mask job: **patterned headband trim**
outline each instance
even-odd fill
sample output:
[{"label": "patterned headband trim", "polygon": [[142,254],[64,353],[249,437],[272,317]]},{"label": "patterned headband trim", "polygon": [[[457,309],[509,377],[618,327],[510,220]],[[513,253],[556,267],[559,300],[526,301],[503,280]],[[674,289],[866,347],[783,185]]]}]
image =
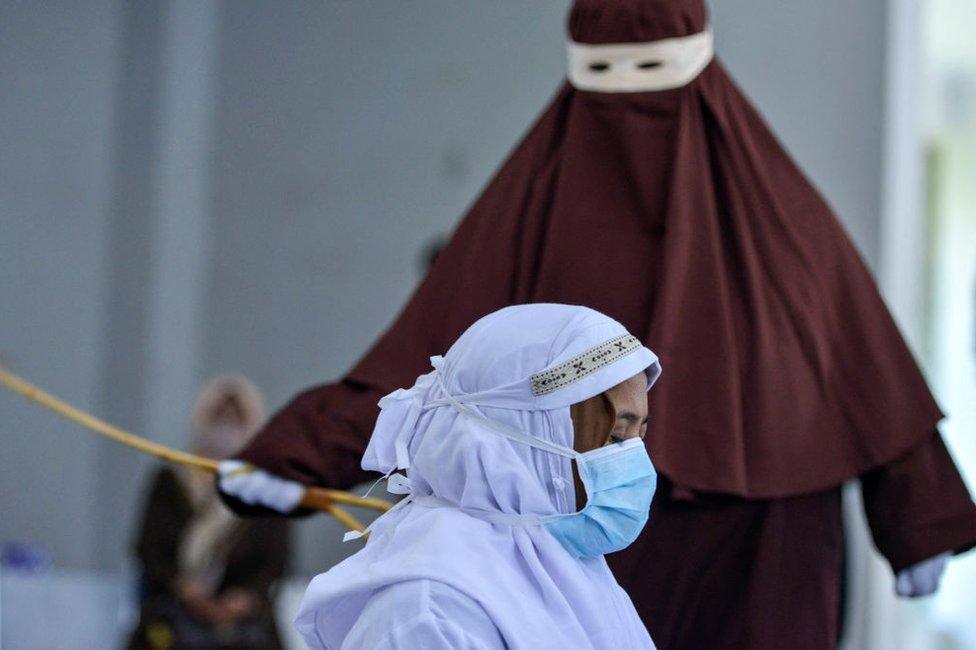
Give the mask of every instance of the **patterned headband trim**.
[{"label": "patterned headband trim", "polygon": [[533,395],[538,396],[550,393],[569,385],[641,348],[643,344],[632,334],[624,334],[591,348],[559,365],[535,374],[530,377]]}]

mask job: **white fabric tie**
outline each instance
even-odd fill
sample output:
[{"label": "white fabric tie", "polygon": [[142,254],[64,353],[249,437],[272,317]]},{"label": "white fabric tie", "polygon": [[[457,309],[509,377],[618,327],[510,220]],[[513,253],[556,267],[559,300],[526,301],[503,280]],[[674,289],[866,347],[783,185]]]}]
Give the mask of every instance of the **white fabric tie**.
[{"label": "white fabric tie", "polygon": [[[391,471],[398,469],[408,469],[410,465],[408,448],[416,429],[417,422],[424,409],[424,394],[433,381],[432,372],[418,378],[417,385],[410,389],[399,389],[381,399],[378,404],[381,409],[397,409],[397,415],[400,419],[398,432],[394,439],[394,446],[396,465]],[[430,357],[435,369],[442,361],[442,356]],[[404,413],[403,404],[407,405]]]},{"label": "white fabric tie", "polygon": [[[388,515],[403,508],[405,505],[413,500],[409,478],[400,473],[394,473],[380,478],[377,482],[387,479],[387,491],[392,494],[403,495],[408,495],[396,504],[389,510],[381,515],[380,517]],[[342,539],[343,542],[359,539],[368,534],[372,529],[379,517],[362,531],[350,531],[345,533]],[[370,488],[370,492],[375,486],[374,482],[374,486]]]},{"label": "white fabric tie", "polygon": [[571,459],[576,459],[581,455],[574,450],[539,438],[534,437],[494,421],[474,411],[462,403],[448,391],[447,387],[439,370],[435,370],[434,374],[445,400],[463,416],[473,419],[502,436],[541,450]]},{"label": "white fabric tie", "polygon": [[593,45],[569,41],[568,46],[569,71],[568,76],[571,85],[581,90],[610,93],[619,93],[666,90],[684,86],[697,77],[713,58],[713,37],[710,27],[697,34],[642,43],[632,43]]}]

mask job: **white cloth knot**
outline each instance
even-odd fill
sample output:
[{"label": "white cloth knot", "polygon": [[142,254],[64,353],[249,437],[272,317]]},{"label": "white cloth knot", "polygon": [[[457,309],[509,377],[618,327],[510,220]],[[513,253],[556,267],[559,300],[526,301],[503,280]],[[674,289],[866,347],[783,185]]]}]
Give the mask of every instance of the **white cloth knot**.
[{"label": "white cloth knot", "polygon": [[387,486],[387,491],[392,494],[406,495],[412,492],[410,478],[402,474],[397,473],[390,475]]},{"label": "white cloth knot", "polygon": [[424,407],[427,392],[434,381],[435,371],[419,377],[412,389],[399,389],[383,397],[378,404],[382,410],[377,421],[377,431],[382,436],[392,435],[394,445],[395,459],[393,463],[386,462],[390,469],[406,469],[410,467],[409,445],[416,430],[416,426]]}]

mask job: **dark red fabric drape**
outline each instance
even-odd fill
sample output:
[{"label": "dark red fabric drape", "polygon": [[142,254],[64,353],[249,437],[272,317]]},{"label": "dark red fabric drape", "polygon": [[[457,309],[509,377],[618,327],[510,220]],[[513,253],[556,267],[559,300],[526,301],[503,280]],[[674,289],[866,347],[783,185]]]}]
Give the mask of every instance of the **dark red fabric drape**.
[{"label": "dark red fabric drape", "polygon": [[[620,94],[581,92],[565,84],[471,208],[425,280],[387,332],[342,381],[311,390],[274,418],[241,457],[275,472],[310,482],[341,486],[362,478],[357,466],[382,394],[407,385],[475,319],[507,304],[542,301],[584,304],[618,319],[661,356],[665,373],[651,394],[649,449],[659,470],[677,483],[699,490],[756,498],[797,495],[826,489],[899,457],[925,440],[942,416],[866,269],[829,206],[799,170],[717,60],[695,80],[676,90]],[[570,15],[571,37],[589,43],[651,40],[697,33],[708,24],[703,4],[697,1],[579,0]]]},{"label": "dark red fabric drape", "polygon": [[[934,426],[942,417],[860,258],[832,212],[716,60],[693,82],[676,90],[609,95],[562,87],[470,209],[431,271],[388,330],[343,379],[308,389],[275,415],[240,457],[283,477],[343,489],[368,477],[358,466],[383,396],[428,371],[428,356],[442,353],[476,319],[508,304],[545,301],[588,305],[620,320],[663,358],[664,374],[650,394],[649,450],[662,477],[648,524],[635,544],[608,559],[660,648],[833,648],[837,637],[843,531],[839,484],[861,476],[865,506],[876,542],[896,571],[946,550],[962,552],[976,543],[976,509]],[[699,33],[708,23],[701,0],[576,0],[570,15],[570,36],[583,43],[640,42]],[[238,511],[255,511],[230,499]]]}]

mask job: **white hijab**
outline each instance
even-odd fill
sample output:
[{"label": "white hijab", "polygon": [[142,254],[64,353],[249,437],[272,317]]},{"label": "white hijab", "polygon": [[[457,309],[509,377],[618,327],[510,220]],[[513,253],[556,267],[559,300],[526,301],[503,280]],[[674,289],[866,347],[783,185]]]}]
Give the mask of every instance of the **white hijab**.
[{"label": "white hijab", "polygon": [[387,473],[408,466],[410,501],[377,519],[369,540],[364,549],[310,582],[295,624],[311,648],[338,648],[372,595],[386,586],[413,579],[432,579],[447,584],[480,603],[510,648],[643,648],[654,647],[631,602],[611,574],[603,557],[575,560],[540,524],[491,522],[478,513],[536,516],[573,513],[576,509],[570,460],[503,437],[472,417],[460,414],[443,396],[441,382],[454,399],[491,420],[546,441],[572,449],[575,440],[569,406],[598,394],[645,370],[651,384],[661,372],[657,357],[610,318],[588,308],[554,304],[534,304],[505,308],[480,319],[462,335],[445,356],[431,359],[436,371],[420,377],[412,389],[396,391],[379,402],[382,410],[363,460],[363,468]]}]

